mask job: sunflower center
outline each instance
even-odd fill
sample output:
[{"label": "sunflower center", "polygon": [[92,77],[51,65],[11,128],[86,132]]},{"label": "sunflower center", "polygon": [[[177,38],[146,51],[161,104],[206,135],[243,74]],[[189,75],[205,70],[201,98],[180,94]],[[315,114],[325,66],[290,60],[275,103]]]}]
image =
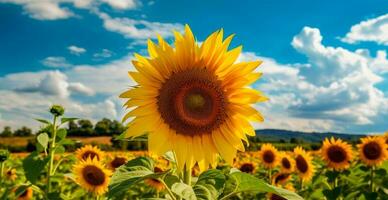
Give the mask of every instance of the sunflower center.
[{"label": "sunflower center", "polygon": [[270,198],[272,200],[286,200],[286,199],[282,197],[275,194],[272,194]]},{"label": "sunflower center", "polygon": [[300,172],[304,173],[307,172],[308,168],[308,164],[306,160],[300,155],[298,155],[295,160],[296,162],[296,166]]},{"label": "sunflower center", "polygon": [[276,176],[275,180],[275,184],[276,184],[287,179],[290,175],[291,174],[281,173],[283,174],[278,174],[280,175]]},{"label": "sunflower center", "polygon": [[275,156],[273,152],[271,151],[265,151],[263,155],[263,160],[267,163],[271,163],[275,160]]},{"label": "sunflower center", "polygon": [[290,169],[291,168],[291,164],[289,160],[286,158],[282,158],[281,162],[283,167],[287,169]]},{"label": "sunflower center", "polygon": [[94,159],[96,157],[99,161],[99,157],[98,154],[94,153],[96,152],[90,151],[86,151],[82,156],[83,160],[88,160],[86,159],[90,157],[90,159]]},{"label": "sunflower center", "polygon": [[106,177],[105,178],[105,173],[99,168],[95,166],[91,165],[89,165],[84,168],[82,173],[85,180],[85,181],[91,185],[96,186],[102,185],[105,181]]},{"label": "sunflower center", "polygon": [[382,152],[382,150],[379,144],[375,142],[370,142],[363,147],[363,152],[366,158],[370,159],[371,160],[375,160],[379,158]]},{"label": "sunflower center", "polygon": [[245,163],[241,165],[240,170],[241,171],[247,173],[252,173],[254,170],[254,166],[250,163]]},{"label": "sunflower center", "polygon": [[344,149],[339,146],[333,145],[335,146],[330,146],[327,151],[327,155],[330,160],[331,161],[336,163],[340,163],[346,160],[346,153]]},{"label": "sunflower center", "polygon": [[174,73],[163,84],[159,91],[158,100],[158,109],[164,121],[174,130],[178,133],[191,136],[193,135],[209,133],[218,128],[224,121],[226,117],[226,103],[224,91],[216,76],[211,72],[205,69],[191,69]]},{"label": "sunflower center", "polygon": [[25,189],[24,192],[18,197],[27,197],[29,193],[30,188],[29,190],[29,188]]},{"label": "sunflower center", "polygon": [[122,165],[126,164],[127,161],[126,158],[120,157],[115,157],[113,161],[112,159],[111,165],[113,168],[117,168],[121,166]]}]

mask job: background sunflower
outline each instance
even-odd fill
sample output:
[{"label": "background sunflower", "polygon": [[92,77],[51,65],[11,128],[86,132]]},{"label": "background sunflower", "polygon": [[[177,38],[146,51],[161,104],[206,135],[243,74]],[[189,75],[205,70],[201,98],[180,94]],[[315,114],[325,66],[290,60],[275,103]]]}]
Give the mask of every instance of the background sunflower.
[{"label": "background sunflower", "polygon": [[369,166],[376,166],[382,164],[383,161],[387,158],[388,154],[387,149],[387,145],[384,140],[383,137],[373,136],[369,136],[367,137],[361,138],[361,143],[357,145],[358,148],[359,156],[362,162]]},{"label": "background sunflower", "polygon": [[259,153],[259,157],[264,167],[268,168],[272,168],[276,167],[279,163],[279,159],[280,159],[278,151],[272,144],[267,143],[262,145]]},{"label": "background sunflower", "polygon": [[345,142],[340,139],[337,139],[337,140],[332,137],[331,139],[326,138],[323,143],[321,150],[321,155],[323,159],[327,164],[329,168],[331,168],[335,170],[342,170],[347,168],[350,166],[350,162],[353,158],[353,154],[351,145]]},{"label": "background sunflower", "polygon": [[312,162],[312,158],[309,152],[307,152],[301,147],[297,147],[294,149],[295,167],[296,171],[297,171],[299,176],[301,180],[305,181],[309,181],[313,177],[315,170],[315,168]]}]

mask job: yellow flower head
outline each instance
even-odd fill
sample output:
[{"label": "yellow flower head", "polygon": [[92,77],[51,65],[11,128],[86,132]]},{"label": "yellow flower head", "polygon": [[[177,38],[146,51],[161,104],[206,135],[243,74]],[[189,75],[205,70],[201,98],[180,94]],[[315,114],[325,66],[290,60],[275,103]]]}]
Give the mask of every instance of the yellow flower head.
[{"label": "yellow flower head", "polygon": [[104,152],[99,149],[98,147],[90,145],[86,145],[81,148],[77,149],[76,154],[77,159],[80,160],[86,160],[90,157],[92,159],[102,160],[104,156]]},{"label": "yellow flower head", "polygon": [[128,160],[125,156],[113,156],[115,157],[111,160],[110,161],[108,165],[109,169],[114,170],[119,167],[126,164]]},{"label": "yellow flower head", "polygon": [[361,143],[356,146],[358,146],[358,150],[360,157],[361,161],[365,163],[366,165],[371,166],[377,166],[381,164],[388,156],[387,144],[385,142],[383,138],[384,137],[373,136],[369,136],[367,137],[361,138]]},{"label": "yellow flower head", "polygon": [[286,152],[282,152],[280,155],[280,162],[281,172],[286,173],[292,173],[294,171],[295,167],[295,162]]},{"label": "yellow flower head", "polygon": [[16,169],[9,169],[5,172],[5,176],[8,180],[12,181],[16,180],[17,176],[16,171]]},{"label": "yellow flower head", "polygon": [[327,164],[329,168],[336,170],[340,170],[347,169],[350,165],[350,163],[353,158],[352,148],[351,145],[345,142],[340,139],[337,139],[337,140],[332,137],[331,139],[326,138],[323,143],[321,150],[321,155],[323,159]]},{"label": "yellow flower head", "polygon": [[233,35],[223,39],[223,30],[217,31],[209,36],[201,45],[197,43],[188,25],[186,25],[184,35],[174,31],[175,37],[174,46],[171,46],[159,36],[157,45],[149,39],[148,44],[149,58],[135,54],[136,59],[133,64],[137,71],[128,73],[138,85],[121,94],[120,97],[128,99],[124,107],[134,108],[123,117],[123,121],[131,120],[126,131],[126,137],[136,137],[148,132],[149,150],[159,155],[171,150],[175,152],[179,169],[183,169],[186,164],[190,169],[197,161],[202,171],[210,165],[216,166],[217,155],[221,155],[231,166],[237,150],[244,151],[242,140],[248,142],[246,134],[254,136],[255,132],[249,121],[263,121],[262,115],[252,107],[252,104],[267,100],[260,92],[247,87],[259,78],[262,74],[253,71],[261,64],[261,61],[235,63],[241,51],[241,46],[228,51]]},{"label": "yellow flower head", "polygon": [[277,150],[272,144],[268,143],[267,144],[263,144],[259,153],[259,157],[261,160],[263,165],[267,168],[273,168],[277,166],[279,162],[280,156],[279,158],[279,154]]},{"label": "yellow flower head", "polygon": [[289,173],[279,172],[275,174],[272,180],[272,184],[275,185],[285,185],[285,183],[291,179],[291,174]]},{"label": "yellow flower head", "polygon": [[252,174],[256,170],[256,166],[257,167],[255,163],[253,162],[247,161],[249,162],[245,162],[239,163],[239,170],[243,172]]},{"label": "yellow flower head", "polygon": [[25,190],[22,194],[17,197],[17,200],[28,200],[32,199],[33,195],[33,191],[31,187],[26,188]]},{"label": "yellow flower head", "polygon": [[90,192],[100,195],[104,194],[107,191],[110,178],[112,174],[112,172],[108,169],[103,166],[96,158],[92,159],[90,157],[85,160],[82,160],[74,166],[73,172],[75,176],[76,182],[82,187]]},{"label": "yellow flower head", "polygon": [[314,176],[315,168],[312,162],[312,158],[310,154],[311,153],[306,152],[303,148],[299,147],[296,147],[294,150],[295,164],[296,171],[297,171],[300,178],[304,181],[308,181],[312,178],[313,174]]},{"label": "yellow flower head", "polygon": [[144,183],[149,186],[153,188],[159,192],[165,189],[165,184],[164,186],[163,182],[158,179],[154,178],[148,178],[144,180]]}]

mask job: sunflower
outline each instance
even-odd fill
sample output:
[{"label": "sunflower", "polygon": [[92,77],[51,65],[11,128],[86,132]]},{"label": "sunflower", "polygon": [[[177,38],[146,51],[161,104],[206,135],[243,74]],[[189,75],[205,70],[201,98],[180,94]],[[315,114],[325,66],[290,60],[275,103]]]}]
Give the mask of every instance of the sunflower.
[{"label": "sunflower", "polygon": [[315,168],[312,162],[312,158],[311,155],[302,148],[298,146],[294,150],[295,162],[295,166],[299,176],[303,181],[309,181],[312,177],[315,171]]},{"label": "sunflower", "polygon": [[33,191],[31,187],[27,187],[29,188],[26,188],[22,194],[17,197],[17,200],[27,200],[32,199],[33,195]]},{"label": "sunflower", "polygon": [[332,137],[331,139],[326,138],[324,141],[320,152],[323,159],[327,164],[329,168],[336,170],[341,170],[346,169],[350,166],[350,162],[353,158],[352,148],[351,145],[345,142],[340,139],[337,139],[337,140]]},{"label": "sunflower", "polygon": [[8,180],[13,181],[17,178],[16,169],[9,169],[5,172],[5,176]]},{"label": "sunflower", "polygon": [[279,173],[276,173],[272,179],[272,184],[277,185],[283,185],[288,182],[287,181],[291,179],[291,174],[282,172],[277,172]]},{"label": "sunflower", "polygon": [[254,121],[263,122],[262,114],[253,108],[252,104],[267,100],[260,92],[247,87],[258,79],[262,74],[253,71],[261,64],[261,61],[235,63],[241,51],[241,46],[228,51],[233,35],[223,40],[223,30],[217,31],[210,35],[201,45],[197,44],[189,26],[186,25],[184,35],[174,31],[175,41],[173,48],[159,36],[158,38],[159,44],[148,41],[149,58],[135,54],[136,59],[132,62],[137,71],[128,73],[139,84],[119,96],[128,99],[124,106],[128,108],[134,108],[123,117],[123,121],[131,120],[125,133],[127,137],[136,137],[148,132],[149,150],[160,156],[171,149],[176,153],[178,169],[182,169],[186,164],[189,170],[198,161],[201,170],[210,165],[214,167],[216,163],[218,154],[231,166],[237,150],[244,151],[244,145],[242,141],[249,142],[245,134],[255,136],[255,131],[249,122]]},{"label": "sunflower", "polygon": [[122,156],[116,156],[109,162],[108,167],[109,169],[114,170],[119,167],[127,163],[128,159],[126,157]]},{"label": "sunflower", "polygon": [[74,167],[73,173],[75,174],[76,180],[78,184],[90,192],[100,195],[106,192],[108,187],[109,181],[112,174],[112,172],[108,169],[103,166],[96,158],[92,159],[90,157],[85,160],[82,160],[77,164]]},{"label": "sunflower", "polygon": [[239,170],[246,173],[250,173],[250,174],[254,173],[254,172],[256,168],[256,164],[252,162],[248,161],[249,162],[245,162],[239,163]]},{"label": "sunflower", "polygon": [[286,173],[290,173],[294,171],[295,167],[295,162],[287,153],[283,152],[280,156],[280,160],[281,172]]},{"label": "sunflower", "polygon": [[90,145],[87,145],[83,147],[78,149],[76,152],[76,156],[78,160],[86,160],[90,157],[92,159],[96,158],[98,160],[102,160],[103,156],[104,156],[104,152],[99,149],[98,147]]},{"label": "sunflower", "polygon": [[259,157],[261,160],[264,167],[269,168],[273,168],[277,166],[279,162],[279,154],[277,150],[272,144],[268,143],[267,144],[263,144],[259,153]]},{"label": "sunflower", "polygon": [[156,178],[146,178],[144,181],[145,184],[153,188],[159,192],[165,189],[165,186],[162,181]]},{"label": "sunflower", "polygon": [[366,165],[371,166],[376,166],[382,164],[383,161],[387,158],[388,154],[387,145],[382,137],[374,136],[369,136],[367,137],[361,138],[361,144],[358,144],[358,149],[361,161],[365,163]]}]

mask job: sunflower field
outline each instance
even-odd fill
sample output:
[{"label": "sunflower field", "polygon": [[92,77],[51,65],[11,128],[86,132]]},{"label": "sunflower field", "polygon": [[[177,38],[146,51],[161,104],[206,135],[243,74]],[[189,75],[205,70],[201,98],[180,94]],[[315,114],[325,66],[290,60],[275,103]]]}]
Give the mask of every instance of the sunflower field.
[{"label": "sunflower field", "polygon": [[263,75],[254,70],[261,65],[261,61],[238,62],[242,46],[229,50],[233,35],[224,38],[222,29],[213,33],[201,43],[197,42],[189,26],[185,25],[184,33],[174,32],[175,40],[173,45],[168,44],[162,37],[158,35],[158,44],[148,40],[148,58],[135,53],[135,60],[132,61],[136,71],[130,71],[129,75],[137,83],[119,96],[125,100],[124,107],[127,111],[122,120],[127,123],[126,130],[114,139],[131,141],[146,139],[148,143],[148,151],[136,152],[114,152],[102,151],[98,146],[86,145],[79,148],[74,152],[67,151],[66,146],[73,143],[67,136],[65,125],[77,119],[64,116],[65,110],[61,105],[54,105],[49,109],[52,119],[37,119],[42,125],[42,131],[36,135],[36,150],[25,156],[12,155],[6,150],[0,151],[0,199],[129,199],[207,200],[246,199],[300,200],[305,199],[382,199],[388,199],[388,135],[362,137],[356,146],[337,138],[326,138],[318,151],[308,151],[299,145],[291,151],[281,151],[270,143],[261,144],[259,151],[245,151],[249,144],[249,136],[257,135],[251,123],[264,121],[264,116],[253,106],[269,100],[263,93],[249,87]]}]

